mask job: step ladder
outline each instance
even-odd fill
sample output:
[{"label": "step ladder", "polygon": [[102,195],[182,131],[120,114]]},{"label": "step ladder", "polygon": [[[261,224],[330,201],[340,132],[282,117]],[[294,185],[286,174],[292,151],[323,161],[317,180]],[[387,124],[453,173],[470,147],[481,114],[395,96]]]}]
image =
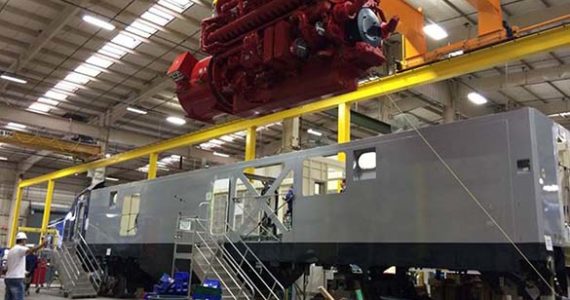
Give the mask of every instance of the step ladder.
[{"label": "step ladder", "polygon": [[262,262],[242,239],[239,234],[235,233],[227,223],[225,232],[212,234],[208,221],[190,217],[191,223],[191,231],[193,240],[191,269],[202,282],[206,279],[219,279],[223,288],[222,299],[247,300],[251,299],[276,300],[284,299],[285,289],[272,273],[268,270]]},{"label": "step ladder", "polygon": [[102,282],[102,270],[96,258],[93,254],[88,245],[82,236],[80,234],[71,241],[64,241],[61,246],[56,246],[50,250],[53,263],[59,275],[59,279],[65,296],[73,299],[90,298],[96,298]]}]

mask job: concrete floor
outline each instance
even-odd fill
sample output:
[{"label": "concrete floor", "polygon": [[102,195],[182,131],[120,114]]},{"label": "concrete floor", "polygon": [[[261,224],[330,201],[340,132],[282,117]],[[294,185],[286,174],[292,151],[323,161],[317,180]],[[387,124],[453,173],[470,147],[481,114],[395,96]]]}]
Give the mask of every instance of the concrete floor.
[{"label": "concrete floor", "polygon": [[[67,299],[62,296],[57,287],[52,287],[50,290],[42,289],[39,294],[36,295],[34,285],[30,289],[30,295],[25,297],[25,299],[50,300],[58,300]],[[3,299],[5,294],[5,289],[4,280],[0,278],[0,299]],[[104,298],[100,297],[94,299],[104,299],[111,300],[115,298]],[[95,298],[90,298],[93,299]]]}]

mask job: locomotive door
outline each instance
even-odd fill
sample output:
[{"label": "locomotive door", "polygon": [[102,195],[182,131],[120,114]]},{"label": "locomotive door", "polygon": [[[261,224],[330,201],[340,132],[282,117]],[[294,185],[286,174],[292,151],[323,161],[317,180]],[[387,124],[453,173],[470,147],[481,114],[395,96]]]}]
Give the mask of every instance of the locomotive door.
[{"label": "locomotive door", "polygon": [[225,234],[228,228],[229,220],[229,206],[230,198],[231,182],[229,178],[219,179],[214,182],[211,195],[209,200],[210,204],[210,210],[209,214],[210,218],[210,230],[212,234],[216,235]]}]

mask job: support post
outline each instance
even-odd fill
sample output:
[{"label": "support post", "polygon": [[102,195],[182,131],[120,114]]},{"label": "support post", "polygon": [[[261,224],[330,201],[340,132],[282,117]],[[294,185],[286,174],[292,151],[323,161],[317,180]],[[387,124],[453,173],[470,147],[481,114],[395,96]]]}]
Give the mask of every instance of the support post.
[{"label": "support post", "polygon": [[45,198],[44,207],[44,212],[42,221],[41,232],[41,237],[42,237],[46,234],[48,227],[51,211],[51,206],[53,198],[54,190],[55,186],[55,182],[54,180],[50,180],[49,179]]},{"label": "support post", "polygon": [[[245,152],[245,161],[255,160],[256,156],[256,152],[257,126],[252,126],[247,129],[246,139]],[[254,172],[254,168],[246,168],[245,172],[250,174]]]},{"label": "support post", "polygon": [[501,5],[500,0],[467,0],[471,5],[477,9],[478,13],[478,25],[479,37],[494,33],[503,31],[503,18]]},{"label": "support post", "polygon": [[151,153],[149,157],[149,164],[147,178],[149,180],[155,179],[157,175],[159,153],[155,152],[153,153]]},{"label": "support post", "polygon": [[[338,111],[338,135],[337,140],[339,144],[348,143],[351,139],[351,109],[350,111],[351,103],[343,103],[339,104]],[[339,153],[339,161],[346,161],[346,153]]]},{"label": "support post", "polygon": [[21,204],[23,196],[23,189],[20,185],[21,179],[19,179],[17,184],[16,191],[15,203],[13,203],[14,207],[13,211],[13,215],[11,225],[10,232],[9,241],[8,245],[10,248],[14,246],[15,242],[16,235],[18,231]]}]

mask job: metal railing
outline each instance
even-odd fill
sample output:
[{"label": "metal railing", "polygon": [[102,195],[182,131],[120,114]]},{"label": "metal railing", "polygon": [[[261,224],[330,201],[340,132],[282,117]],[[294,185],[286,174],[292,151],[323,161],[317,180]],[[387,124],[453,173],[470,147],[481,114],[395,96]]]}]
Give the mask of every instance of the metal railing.
[{"label": "metal railing", "polygon": [[[220,234],[212,233],[208,225],[208,221],[195,218],[192,221],[194,225],[193,232],[199,240],[195,244],[195,248],[202,254],[200,247],[201,242],[210,250],[212,254],[220,256],[215,258],[228,274],[229,273],[224,263],[225,262],[235,275],[229,278],[237,277],[243,281],[243,285],[235,284],[243,291],[242,287],[246,287],[252,292],[254,297],[260,298],[266,300],[273,299],[277,300],[281,299],[278,294],[284,295],[285,289],[277,279],[265,266],[246,243],[241,239],[240,235],[233,231],[229,224],[225,223],[225,232]],[[216,251],[212,251],[210,245],[216,245]],[[210,262],[209,267],[213,267]],[[269,278],[270,282],[266,282]]]},{"label": "metal railing", "polygon": [[76,234],[75,249],[78,257],[87,269],[89,273],[91,281],[93,284],[96,291],[99,291],[103,280],[102,275],[102,269],[97,259],[88,245],[85,239],[81,234]]}]

